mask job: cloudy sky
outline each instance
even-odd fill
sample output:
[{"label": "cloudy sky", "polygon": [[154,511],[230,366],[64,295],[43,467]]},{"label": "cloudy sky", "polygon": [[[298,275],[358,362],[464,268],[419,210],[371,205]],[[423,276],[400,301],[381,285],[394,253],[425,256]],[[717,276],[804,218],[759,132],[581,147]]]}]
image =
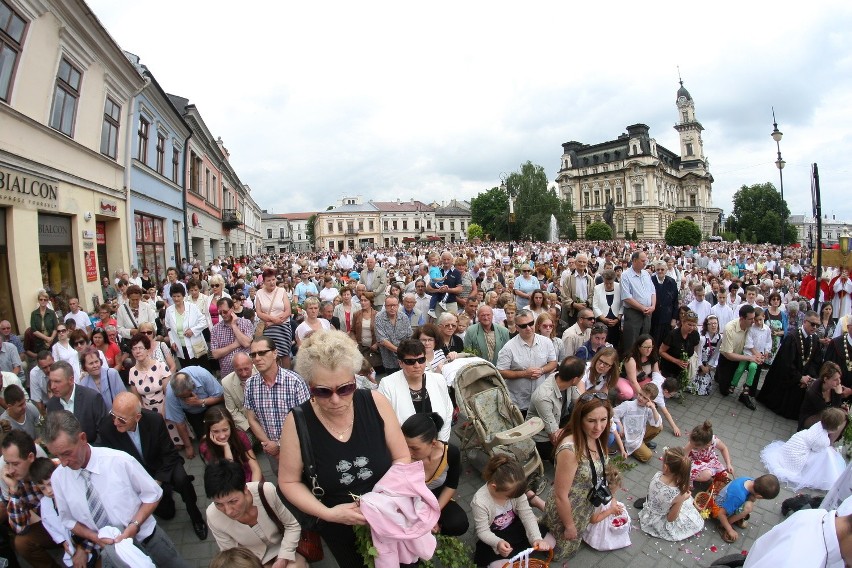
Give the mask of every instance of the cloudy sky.
[{"label": "cloudy sky", "polygon": [[685,85],[693,96],[714,178],[714,204],[730,213],[733,193],[744,184],[778,181],[771,109],[773,105],[783,138],[785,197],[793,213],[810,213],[810,164],[818,162],[825,213],[852,222],[852,187],[848,154],[852,140],[852,4],[846,0],[722,2],[515,2],[487,1],[413,3],[395,1],[339,2],[279,2],[200,0],[148,0],[143,4],[102,0],[87,2],[122,48],[138,54],[168,92],[185,96],[198,107],[213,135],[223,137],[236,171],[260,206],[278,213],[324,209],[344,196],[360,195],[365,200],[470,198],[498,184],[500,173],[515,170],[527,159],[544,167],[552,181],[558,169],[562,142],[598,143],[618,137],[630,123],[647,123],[658,143],[677,151],[675,96],[679,65]]}]

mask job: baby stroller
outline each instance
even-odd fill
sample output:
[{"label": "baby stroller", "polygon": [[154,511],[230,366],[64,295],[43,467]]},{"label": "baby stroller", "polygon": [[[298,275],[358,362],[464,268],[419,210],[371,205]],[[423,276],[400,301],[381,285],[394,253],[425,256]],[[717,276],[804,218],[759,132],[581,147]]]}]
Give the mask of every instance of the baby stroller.
[{"label": "baby stroller", "polygon": [[475,358],[456,373],[454,382],[457,402],[469,419],[462,437],[461,449],[477,469],[482,469],[490,457],[496,454],[506,454],[514,456],[522,466],[533,491],[540,494],[541,484],[545,481],[543,464],[532,437],[544,428],[541,418],[535,417],[525,421],[520,411],[512,401],[504,381],[496,367],[484,359]]}]

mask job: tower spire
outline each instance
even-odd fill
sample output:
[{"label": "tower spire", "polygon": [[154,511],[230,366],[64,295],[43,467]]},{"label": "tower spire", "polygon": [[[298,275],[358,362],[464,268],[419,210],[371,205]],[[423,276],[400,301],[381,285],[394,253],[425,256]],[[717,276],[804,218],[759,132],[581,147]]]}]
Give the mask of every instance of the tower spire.
[{"label": "tower spire", "polygon": [[683,87],[683,82],[680,71],[679,66],[678,64],[677,69],[679,81],[680,86]]}]

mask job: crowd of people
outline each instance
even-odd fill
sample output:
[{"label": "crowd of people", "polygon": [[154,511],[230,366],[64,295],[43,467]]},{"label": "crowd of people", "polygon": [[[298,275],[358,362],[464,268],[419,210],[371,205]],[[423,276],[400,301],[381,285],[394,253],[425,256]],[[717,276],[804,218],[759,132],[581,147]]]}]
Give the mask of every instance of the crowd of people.
[{"label": "crowd of people", "polygon": [[[434,551],[433,532],[458,537],[475,525],[477,566],[495,566],[527,548],[555,549],[557,559],[568,559],[584,543],[601,551],[629,546],[630,517],[615,495],[621,481],[610,455],[648,463],[664,426],[679,438],[683,434],[665,405],[672,396],[733,396],[750,411],[759,403],[797,424],[798,434],[763,451],[768,474],[735,476],[729,450],[707,422],[689,432],[683,448],[666,448],[638,520],[643,532],[676,542],[701,531],[706,514],[717,520],[722,539],[734,542],[756,499],[777,497],[780,483],[829,490],[846,465],[833,446],[847,426],[847,400],[852,394],[852,287],[847,268],[829,268],[817,279],[798,250],[724,242],[677,248],[657,242],[579,241],[556,243],[463,243],[440,248],[274,254],[171,266],[160,283],[145,268],[103,279],[101,303],[89,315],[76,299],[41,291],[27,329],[16,335],[7,321],[0,322],[3,415],[2,514],[8,518],[11,549],[34,566],[93,564],[122,566],[122,554],[143,554],[159,566],[187,566],[157,519],[175,517],[174,491],[180,494],[199,540],[211,532],[222,552],[238,549],[265,567],[305,566],[312,558],[305,537],[320,535],[341,567],[362,565],[353,527],[368,522],[390,565],[411,566]],[[484,469],[485,485],[473,498],[471,520],[455,502],[462,457],[451,437],[460,404],[441,372],[445,364],[476,356],[497,367],[512,402],[525,417],[540,417],[545,428],[534,437],[540,456],[554,463],[553,491],[545,501],[528,489],[522,467],[512,458],[495,455]],[[392,498],[420,504],[421,536],[405,536],[378,504]],[[211,503],[204,515],[183,461],[197,456],[205,461],[204,490]],[[712,487],[718,490],[710,503],[694,504],[693,493]],[[267,459],[274,479],[264,479],[259,459]]]}]

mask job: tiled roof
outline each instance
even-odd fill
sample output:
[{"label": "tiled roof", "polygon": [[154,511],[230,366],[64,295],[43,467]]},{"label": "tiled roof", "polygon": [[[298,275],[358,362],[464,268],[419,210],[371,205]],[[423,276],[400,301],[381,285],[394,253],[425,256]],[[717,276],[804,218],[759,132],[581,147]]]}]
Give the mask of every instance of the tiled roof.
[{"label": "tiled roof", "polygon": [[378,210],[382,212],[418,212],[416,211],[430,212],[434,211],[432,207],[418,200],[413,201],[385,202],[370,201],[370,203],[377,207]]}]

